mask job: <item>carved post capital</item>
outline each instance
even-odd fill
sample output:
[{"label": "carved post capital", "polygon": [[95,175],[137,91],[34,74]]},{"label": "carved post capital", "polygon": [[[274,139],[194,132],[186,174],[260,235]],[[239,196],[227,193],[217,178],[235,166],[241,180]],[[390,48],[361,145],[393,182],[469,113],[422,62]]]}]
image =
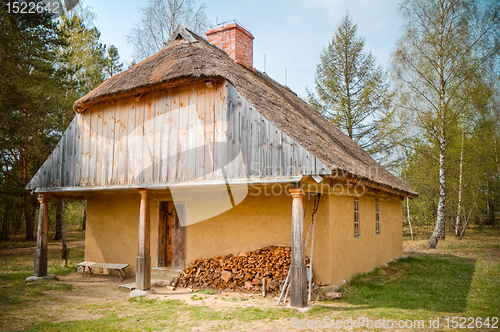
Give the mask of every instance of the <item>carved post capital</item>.
[{"label": "carved post capital", "polygon": [[151,194],[152,192],[152,190],[150,189],[139,189],[140,194],[143,196],[147,196]]},{"label": "carved post capital", "polygon": [[45,203],[46,204],[51,200],[51,196],[49,195],[44,194],[40,194],[38,198],[37,199],[40,203],[41,204]]},{"label": "carved post capital", "polygon": [[302,198],[304,195],[304,191],[301,189],[289,189],[289,191],[292,197],[295,198]]}]

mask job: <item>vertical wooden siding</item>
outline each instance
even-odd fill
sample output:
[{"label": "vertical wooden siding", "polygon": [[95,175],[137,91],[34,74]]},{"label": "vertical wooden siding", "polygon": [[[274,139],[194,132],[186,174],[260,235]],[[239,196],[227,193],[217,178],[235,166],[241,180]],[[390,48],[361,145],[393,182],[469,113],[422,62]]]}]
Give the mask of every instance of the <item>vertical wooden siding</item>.
[{"label": "vertical wooden siding", "polygon": [[77,114],[52,153],[28,185],[28,189],[60,187],[101,186],[136,184],[169,183],[223,179],[255,178],[321,174],[332,173],[325,164],[302,147],[265,118],[227,82],[225,83],[208,87],[203,83],[154,92],[137,98],[132,97],[99,103],[82,113]]}]

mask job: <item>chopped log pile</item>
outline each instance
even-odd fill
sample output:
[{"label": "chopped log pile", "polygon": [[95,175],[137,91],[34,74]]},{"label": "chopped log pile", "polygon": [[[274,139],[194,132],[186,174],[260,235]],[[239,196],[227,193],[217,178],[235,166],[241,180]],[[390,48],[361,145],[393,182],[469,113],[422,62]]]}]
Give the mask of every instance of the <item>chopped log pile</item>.
[{"label": "chopped log pile", "polygon": [[291,261],[291,248],[288,246],[270,246],[253,251],[243,252],[235,256],[231,255],[224,256],[222,255],[206,259],[198,259],[192,262],[188,267],[183,270],[183,275],[178,282],[181,287],[209,287],[221,289],[256,291],[261,292],[264,284],[265,292],[269,294],[278,294],[289,270]]}]

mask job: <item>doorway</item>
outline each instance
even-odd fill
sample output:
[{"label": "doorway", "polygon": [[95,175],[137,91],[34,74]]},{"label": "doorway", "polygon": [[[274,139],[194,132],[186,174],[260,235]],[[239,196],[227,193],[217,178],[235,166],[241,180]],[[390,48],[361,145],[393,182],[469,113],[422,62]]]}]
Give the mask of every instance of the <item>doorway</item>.
[{"label": "doorway", "polygon": [[[157,267],[163,267],[181,269],[185,268],[186,231],[185,227],[181,227],[179,220],[177,211],[173,201],[159,201],[158,208],[158,229],[157,252]],[[177,206],[183,208],[178,202]]]}]

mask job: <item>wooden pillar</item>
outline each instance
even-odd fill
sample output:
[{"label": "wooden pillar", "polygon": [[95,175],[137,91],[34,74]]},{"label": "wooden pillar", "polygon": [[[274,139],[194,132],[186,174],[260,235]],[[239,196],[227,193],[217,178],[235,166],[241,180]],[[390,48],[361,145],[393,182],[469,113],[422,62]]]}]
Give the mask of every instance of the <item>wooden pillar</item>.
[{"label": "wooden pillar", "polygon": [[151,190],[143,189],[139,190],[141,194],[140,211],[139,221],[138,244],[138,254],[136,264],[136,290],[149,290],[151,286],[151,268],[150,245],[150,212],[149,197]]},{"label": "wooden pillar", "polygon": [[295,307],[302,308],[306,306],[307,302],[307,295],[306,286],[307,280],[306,276],[305,255],[305,250],[303,240],[303,204],[302,199],[304,192],[300,189],[289,189],[293,199],[292,202],[292,224],[291,229],[292,233],[291,250],[290,284],[290,306]]},{"label": "wooden pillar", "polygon": [[40,195],[38,199],[40,203],[38,223],[37,234],[37,243],[35,252],[34,267],[34,277],[42,277],[47,276],[47,260],[48,224],[48,207],[47,205],[50,200],[50,197],[46,195]]}]

